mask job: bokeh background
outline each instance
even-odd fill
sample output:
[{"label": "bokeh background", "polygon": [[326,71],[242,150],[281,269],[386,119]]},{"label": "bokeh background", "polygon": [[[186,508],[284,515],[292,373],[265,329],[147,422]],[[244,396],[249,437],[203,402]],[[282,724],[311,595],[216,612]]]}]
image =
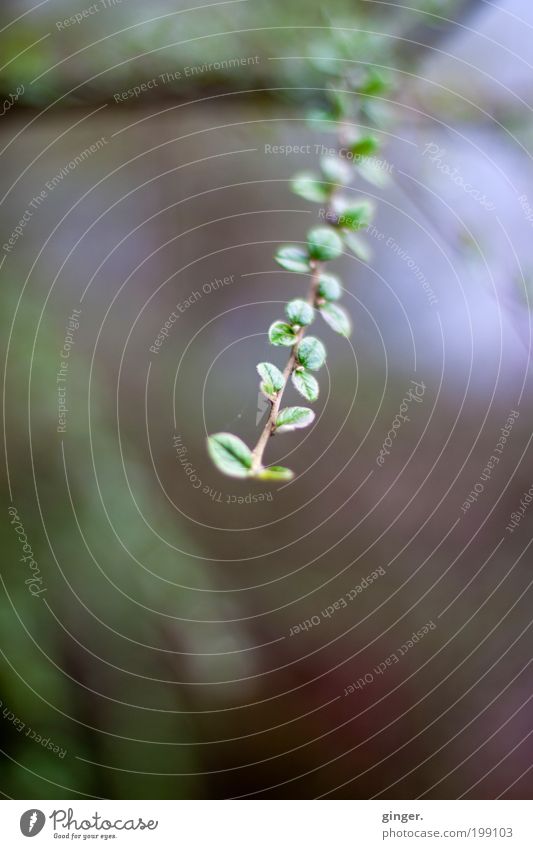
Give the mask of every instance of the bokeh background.
[{"label": "bokeh background", "polygon": [[[533,510],[519,505],[533,483],[530,362],[533,244],[531,6],[526,0],[415,2],[280,0],[238,0],[211,4],[119,2],[17,2],[3,1],[1,16],[1,245],[30,210],[12,250],[1,252],[0,316],[5,354],[0,613],[0,791],[12,798],[458,798],[528,798],[532,791],[531,549]],[[383,188],[362,183],[360,191],[378,202],[369,263],[345,255],[337,264],[356,329],[349,343],[325,331],[328,367],[313,431],[273,440],[268,460],[285,461],[300,473],[290,485],[252,484],[222,477],[206,456],[205,434],[230,429],[252,444],[258,433],[257,362],[270,357],[265,331],[286,300],[302,293],[303,280],[276,267],[271,256],[279,242],[302,241],[317,211],[289,192],[291,175],[318,162],[314,146],[332,139],[307,127],[304,110],[322,102],[324,83],[317,56],[329,56],[331,27],[354,38],[353,63],[376,65],[392,79],[392,93],[372,103],[392,179]],[[375,460],[412,379],[426,387],[381,469]],[[58,374],[72,310],[81,310],[69,346],[65,432],[58,432]],[[466,513],[461,507],[480,479],[512,411],[517,412],[499,461]],[[15,508],[42,581],[33,584],[9,508]],[[149,348],[178,302],[184,308],[157,355]],[[331,616],[322,613],[379,568],[379,577]],[[435,626],[395,663],[385,662],[429,621]],[[310,153],[274,153],[268,145],[308,145]],[[258,61],[218,70],[208,64],[249,57]],[[159,82],[134,97],[122,93],[155,78]],[[294,625],[319,618],[319,624],[294,634]],[[519,526],[506,527],[520,508]],[[345,696],[350,682],[365,682]]]}]

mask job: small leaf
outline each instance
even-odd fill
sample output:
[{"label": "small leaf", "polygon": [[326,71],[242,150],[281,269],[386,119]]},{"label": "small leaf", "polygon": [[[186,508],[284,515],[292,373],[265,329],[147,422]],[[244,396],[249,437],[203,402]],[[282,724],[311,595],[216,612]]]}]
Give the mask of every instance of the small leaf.
[{"label": "small leaf", "polygon": [[379,140],[374,136],[368,134],[357,139],[350,144],[350,151],[356,160],[362,157],[373,155],[379,148]]},{"label": "small leaf", "polygon": [[257,370],[263,381],[261,384],[261,389],[268,398],[282,389],[285,383],[282,372],[273,364],[266,362],[262,362],[257,365]]},{"label": "small leaf", "polygon": [[369,263],[372,257],[372,252],[371,250],[361,237],[353,233],[345,233],[344,238],[345,245],[349,248],[354,255],[363,261]]},{"label": "small leaf", "polygon": [[307,115],[307,123],[314,131],[336,133],[338,129],[338,115],[333,112],[319,109],[315,109],[310,111]]},{"label": "small leaf", "polygon": [[280,321],[275,321],[270,327],[268,333],[271,344],[278,346],[291,346],[295,344],[296,338],[296,334],[290,325]]},{"label": "small leaf", "polygon": [[312,306],[302,299],[294,299],[287,304],[285,310],[287,317],[292,324],[303,326],[311,324],[314,319],[314,310]]},{"label": "small leaf", "polygon": [[390,184],[390,176],[383,166],[384,164],[379,160],[366,157],[363,157],[358,164],[359,173],[363,178],[373,185],[379,188],[384,188]]},{"label": "small leaf", "polygon": [[303,248],[298,246],[289,245],[280,247],[275,255],[275,260],[280,266],[286,270],[295,272],[304,273],[310,271],[309,258],[307,251]]},{"label": "small leaf", "polygon": [[343,308],[336,304],[328,303],[320,308],[320,312],[327,324],[335,331],[347,337],[351,334],[351,321],[347,313]]},{"label": "small leaf", "polygon": [[230,476],[240,478],[244,478],[250,475],[252,463],[252,452],[241,439],[229,433],[218,433],[208,438],[208,451],[213,461],[220,471]]},{"label": "small leaf", "polygon": [[370,68],[367,73],[365,81],[359,88],[359,92],[369,95],[376,95],[385,92],[390,86],[390,77],[380,69],[374,68]]},{"label": "small leaf", "polygon": [[280,466],[271,466],[263,469],[258,473],[257,478],[264,480],[290,480],[294,477],[294,473],[288,468]]},{"label": "small leaf", "polygon": [[326,358],[326,352],[323,344],[316,337],[305,337],[300,343],[297,350],[297,360],[306,368],[315,371],[321,368]]},{"label": "small leaf", "polygon": [[312,229],[308,234],[307,241],[310,257],[317,260],[326,261],[334,259],[341,255],[343,250],[343,244],[339,235],[332,229],[328,227],[320,227]]},{"label": "small leaf", "polygon": [[323,202],[327,201],[332,191],[332,187],[321,181],[318,176],[310,172],[302,172],[294,177],[291,183],[291,188],[294,193],[307,200],[313,202]]},{"label": "small leaf", "polygon": [[337,156],[325,156],[321,158],[320,164],[323,173],[327,180],[343,185],[349,182],[351,177],[352,171],[345,161],[344,161]]},{"label": "small leaf", "polygon": [[312,374],[306,370],[300,371],[296,370],[292,372],[291,379],[293,384],[299,393],[305,397],[308,401],[313,402],[317,400],[319,393],[319,384]]},{"label": "small leaf", "polygon": [[331,85],[328,88],[328,95],[332,109],[339,119],[350,115],[352,100],[352,94]]},{"label": "small leaf", "polygon": [[331,274],[322,273],[320,275],[317,290],[319,296],[329,301],[334,301],[339,299],[342,294],[342,288],[337,277]]},{"label": "small leaf", "polygon": [[362,201],[358,203],[347,203],[343,208],[338,210],[337,227],[351,231],[355,231],[366,228],[370,225],[373,212],[372,204],[367,201]]},{"label": "small leaf", "polygon": [[389,104],[382,100],[367,99],[362,105],[362,115],[369,125],[371,124],[384,129],[392,127],[393,113]]},{"label": "small leaf", "polygon": [[279,414],[276,423],[276,432],[281,433],[291,431],[295,429],[305,427],[312,423],[315,417],[314,412],[308,408],[295,406],[282,409]]},{"label": "small leaf", "polygon": [[334,76],[339,72],[339,60],[333,55],[334,49],[329,41],[325,41],[312,43],[310,46],[310,54],[308,60],[311,65],[323,74]]}]

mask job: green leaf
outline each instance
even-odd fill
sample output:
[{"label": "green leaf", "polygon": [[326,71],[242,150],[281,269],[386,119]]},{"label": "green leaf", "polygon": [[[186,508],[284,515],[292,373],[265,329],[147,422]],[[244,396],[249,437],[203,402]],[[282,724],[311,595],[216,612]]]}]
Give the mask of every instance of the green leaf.
[{"label": "green leaf", "polygon": [[345,245],[349,248],[354,255],[363,261],[369,263],[372,257],[372,251],[361,237],[351,232],[349,233],[345,233],[344,238]]},{"label": "green leaf", "polygon": [[320,162],[322,171],[326,179],[334,183],[338,183],[343,185],[349,182],[352,174],[351,168],[347,165],[348,164],[337,156],[323,156]]},{"label": "green leaf", "polygon": [[321,181],[319,176],[310,172],[302,172],[294,177],[291,183],[291,188],[294,193],[307,200],[313,202],[326,202],[331,194],[333,187]]},{"label": "green leaf", "polygon": [[298,362],[306,368],[315,371],[321,368],[325,361],[326,353],[324,346],[316,337],[305,337],[300,343],[297,350],[297,356]]},{"label": "green leaf", "polygon": [[314,40],[309,46],[308,62],[323,74],[330,76],[338,75],[339,71],[339,61],[336,54],[336,49],[330,38],[326,39]]},{"label": "green leaf", "polygon": [[302,247],[291,245],[286,245],[278,249],[275,255],[275,260],[280,266],[286,270],[295,272],[304,273],[310,271],[309,258],[307,251]]},{"label": "green leaf", "polygon": [[276,432],[281,433],[291,431],[295,429],[305,427],[312,423],[315,417],[314,412],[309,408],[294,406],[296,407],[288,407],[281,410],[276,421]]},{"label": "green leaf", "polygon": [[351,334],[351,321],[346,311],[338,305],[333,303],[328,303],[320,308],[320,312],[327,324],[335,331],[347,337]]},{"label": "green leaf", "polygon": [[331,274],[322,273],[319,277],[317,292],[319,296],[329,301],[334,301],[339,299],[342,294],[342,288],[337,277]]},{"label": "green leaf", "polygon": [[257,478],[264,480],[290,480],[294,477],[294,473],[288,468],[280,466],[271,466],[263,469],[258,473]]},{"label": "green leaf", "polygon": [[312,306],[302,299],[294,299],[287,304],[285,310],[287,317],[291,323],[295,325],[306,326],[312,323],[314,319],[314,310]]},{"label": "green leaf", "polygon": [[356,160],[362,157],[370,156],[377,152],[379,148],[379,140],[374,136],[368,134],[357,139],[350,144],[350,151]]},{"label": "green leaf", "polygon": [[370,68],[367,73],[365,81],[359,88],[359,92],[369,95],[377,95],[386,91],[390,86],[390,77],[381,70],[374,68]]},{"label": "green leaf", "polygon": [[344,91],[336,87],[336,83],[333,82],[328,85],[328,94],[331,110],[336,114],[339,119],[350,115],[353,99],[352,94]]},{"label": "green leaf", "polygon": [[338,207],[338,213],[337,226],[350,231],[355,231],[366,228],[370,225],[373,212],[373,207],[371,203],[367,201],[361,201],[357,203],[346,203],[346,205]]},{"label": "green leaf", "polygon": [[307,241],[310,257],[317,260],[326,261],[334,259],[341,255],[343,250],[342,238],[332,229],[328,227],[318,227],[310,231],[307,236]]},{"label": "green leaf", "polygon": [[320,109],[316,109],[310,111],[307,115],[307,123],[314,131],[336,133],[338,129],[338,114],[332,111],[328,111]]},{"label": "green leaf", "polygon": [[257,365],[257,370],[263,381],[261,384],[261,389],[268,398],[283,388],[285,383],[282,372],[273,364],[266,362],[262,362]]},{"label": "green leaf", "polygon": [[268,333],[271,344],[278,346],[291,346],[295,344],[296,338],[296,334],[290,325],[280,321],[275,321],[270,327]]},{"label": "green leaf", "polygon": [[251,472],[252,462],[252,452],[241,439],[229,433],[218,433],[208,438],[208,451],[211,458],[220,471],[230,476],[240,478],[244,478],[249,476]]},{"label": "green leaf", "polygon": [[291,379],[293,384],[299,393],[305,397],[308,401],[313,402],[317,400],[319,393],[319,386],[318,382],[312,374],[304,369],[301,371],[296,370],[292,372]]},{"label": "green leaf", "polygon": [[389,173],[384,169],[382,161],[366,157],[358,162],[358,169],[361,176],[371,184],[380,188],[384,188],[390,184],[390,178]]}]

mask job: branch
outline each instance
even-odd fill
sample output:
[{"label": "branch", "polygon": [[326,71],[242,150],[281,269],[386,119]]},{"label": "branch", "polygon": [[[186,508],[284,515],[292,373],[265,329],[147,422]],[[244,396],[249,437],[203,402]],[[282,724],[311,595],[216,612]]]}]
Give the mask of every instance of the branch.
[{"label": "branch", "polygon": [[[256,445],[252,452],[252,470],[255,474],[261,469],[263,455],[269,440],[273,436],[284,390],[297,362],[297,349],[305,333],[306,327],[302,326],[298,331],[295,338],[295,343],[291,350],[291,354],[283,372],[284,386],[277,392],[275,397],[271,402],[271,409],[267,421]],[[317,262],[312,265],[311,281],[306,300],[312,306],[316,306],[317,292],[321,263]]]}]

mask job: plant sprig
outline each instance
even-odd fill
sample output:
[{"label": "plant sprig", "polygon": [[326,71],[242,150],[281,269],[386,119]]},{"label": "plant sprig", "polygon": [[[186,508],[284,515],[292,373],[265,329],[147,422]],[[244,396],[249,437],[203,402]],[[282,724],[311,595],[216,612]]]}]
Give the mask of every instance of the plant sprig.
[{"label": "plant sprig", "polygon": [[[260,389],[270,404],[269,415],[255,446],[252,450],[238,437],[229,433],[218,433],[208,437],[208,451],[218,469],[229,476],[265,480],[291,480],[295,475],[290,469],[279,466],[265,466],[262,461],[271,436],[309,426],[316,419],[313,410],[305,406],[280,407],[288,383],[310,404],[319,398],[319,384],[315,375],[325,363],[326,349],[317,336],[305,334],[319,313],[332,330],[346,337],[351,334],[351,319],[339,302],[343,291],[340,279],[325,270],[326,264],[340,257],[347,249],[362,261],[369,261],[369,250],[357,232],[368,227],[372,221],[373,206],[365,196],[355,197],[347,191],[355,175],[382,187],[387,175],[381,172],[374,157],[380,146],[378,137],[357,127],[357,120],[370,121],[373,106],[388,87],[388,83],[376,68],[366,66],[364,71],[343,68],[343,59],[349,58],[350,46],[345,33],[334,32],[332,36],[339,62],[324,63],[322,70],[330,75],[329,95],[325,109],[313,110],[308,116],[308,123],[315,128],[337,134],[336,155],[324,155],[320,161],[320,173],[306,171],[296,175],[290,184],[293,192],[308,201],[321,204],[324,224],[308,231],[305,245],[283,245],[276,251],[275,260],[285,271],[310,277],[306,298],[294,298],[287,303],[284,318],[273,322],[267,334],[273,347],[289,347],[290,353],[283,371],[270,362],[259,362]],[[316,64],[322,66],[322,60],[319,56]]]}]

